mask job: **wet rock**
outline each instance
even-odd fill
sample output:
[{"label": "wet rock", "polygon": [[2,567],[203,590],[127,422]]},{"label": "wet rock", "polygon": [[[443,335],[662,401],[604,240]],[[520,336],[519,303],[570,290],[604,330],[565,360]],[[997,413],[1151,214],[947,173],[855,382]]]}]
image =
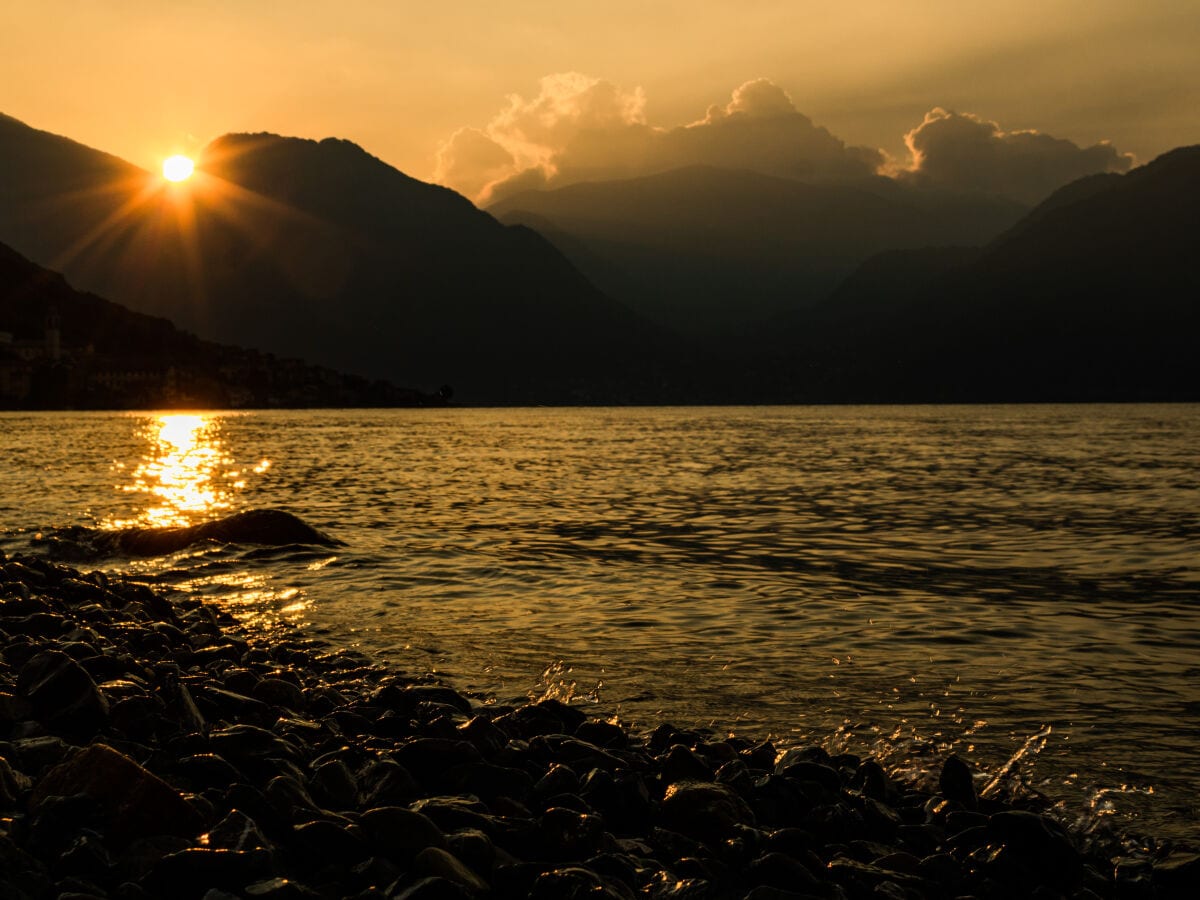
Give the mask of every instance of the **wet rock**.
[{"label": "wet rock", "polygon": [[363,771],[359,780],[364,796],[364,805],[368,808],[395,805],[408,802],[422,793],[421,787],[405,767],[390,759],[382,759],[371,764]]},{"label": "wet rock", "polygon": [[497,720],[496,724],[517,736],[528,739],[541,735],[558,734],[572,734],[587,718],[585,714],[557,700],[544,700],[537,703],[521,707]]},{"label": "wet rock", "polygon": [[328,760],[316,767],[309,782],[309,789],[314,799],[331,809],[340,810],[352,810],[358,805],[359,793],[356,778],[343,760]]},{"label": "wet rock", "polygon": [[247,900],[318,900],[321,895],[301,883],[285,878],[276,877],[256,882],[245,887],[243,893]]},{"label": "wet rock", "polygon": [[430,818],[419,812],[399,807],[382,807],[365,811],[358,821],[371,846],[380,854],[401,863],[407,864],[422,850],[428,847],[444,849],[448,846],[442,831]]},{"label": "wet rock", "polygon": [[26,775],[14,769],[6,758],[0,755],[0,810],[14,806],[20,796],[31,788],[32,782]]},{"label": "wet rock", "polygon": [[304,864],[315,867],[331,866],[343,870],[363,861],[369,856],[367,845],[356,833],[340,824],[323,820],[318,820],[298,825],[293,834],[295,842],[305,854]]},{"label": "wet rock", "polygon": [[718,841],[733,836],[736,826],[751,826],[755,824],[754,814],[746,802],[731,789],[723,785],[693,782],[685,782],[669,786],[660,806],[660,816],[665,827],[701,841]]},{"label": "wet rock", "polygon": [[777,770],[781,776],[803,783],[815,784],[831,797],[836,797],[841,791],[841,777],[836,769],[823,764],[807,761],[801,761],[786,765],[781,764]]},{"label": "wet rock", "polygon": [[437,779],[449,769],[466,764],[479,764],[485,762],[478,749],[470,741],[435,738],[419,738],[399,747],[395,754],[396,760],[418,779]]},{"label": "wet rock", "polygon": [[265,798],[275,812],[285,820],[296,824],[311,821],[320,815],[320,809],[303,786],[295,777],[286,774],[276,776],[269,781],[263,793]]},{"label": "wet rock", "polygon": [[619,749],[628,746],[628,735],[625,729],[619,725],[604,721],[584,721],[575,730],[574,735],[579,739],[603,748],[612,748]]},{"label": "wet rock", "polygon": [[457,728],[459,735],[473,744],[486,759],[501,752],[507,745],[508,739],[505,733],[484,716],[476,716]]},{"label": "wet rock", "polygon": [[247,724],[236,724],[211,732],[209,739],[214,752],[227,759],[236,761],[266,757],[277,757],[281,759],[295,758],[296,750],[292,744],[265,728]]},{"label": "wet rock", "polygon": [[488,817],[488,808],[474,798],[438,796],[421,800],[412,805],[412,809],[426,815],[440,828],[445,831],[453,831],[465,828],[475,828],[490,834],[492,824]]},{"label": "wet rock", "polygon": [[939,778],[939,791],[943,797],[960,804],[967,810],[975,810],[978,804],[972,771],[968,765],[956,755],[952,754],[944,762]]},{"label": "wet rock", "polygon": [[447,836],[447,849],[471,869],[485,879],[495,866],[497,854],[496,848],[490,837],[481,831],[474,829],[466,829]]},{"label": "wet rock", "polygon": [[443,878],[464,888],[473,893],[483,893],[489,891],[489,885],[449,851],[435,847],[427,847],[416,855],[412,864],[413,871],[421,875]]},{"label": "wet rock", "polygon": [[563,764],[555,763],[550,766],[544,775],[540,778],[534,786],[534,793],[540,797],[548,797],[561,794],[578,794],[581,789],[581,783],[579,777],[571,767]]},{"label": "wet rock", "polygon": [[17,692],[30,702],[35,718],[50,730],[67,736],[90,737],[104,726],[108,717],[108,704],[87,671],[68,655],[58,650],[48,650],[37,654],[27,661],[21,669],[17,682]]},{"label": "wet rock", "polygon": [[30,809],[34,812],[52,796],[84,795],[92,799],[110,819],[109,838],[118,847],[138,837],[160,834],[190,836],[198,834],[203,824],[198,814],[176,790],[132,760],[104,744],[93,744],[77,753],[48,772],[37,784],[30,799]]},{"label": "wet rock", "polygon": [[816,877],[801,863],[779,852],[769,852],[753,860],[748,868],[748,876],[753,884],[769,886],[789,890],[812,889],[817,887],[819,883]]},{"label": "wet rock", "polygon": [[553,734],[537,736],[529,742],[530,753],[537,758],[568,764],[577,771],[586,771],[593,768],[600,768],[611,772],[624,767],[624,763],[621,758],[592,744],[564,735]]},{"label": "wet rock", "polygon": [[1152,882],[1161,893],[1174,892],[1178,897],[1183,897],[1186,890],[1193,889],[1200,884],[1200,853],[1180,848],[1175,850],[1164,858],[1153,862]]},{"label": "wet rock", "polygon": [[607,882],[592,870],[579,866],[554,869],[539,876],[533,884],[528,896],[532,900],[612,900],[632,900],[634,894],[618,882]]},{"label": "wet rock", "polygon": [[239,893],[247,885],[273,877],[271,854],[264,850],[238,851],[212,849],[191,848],[162,857],[144,880],[145,886],[154,896],[187,899],[201,897],[212,888]]},{"label": "wet rock", "polygon": [[223,819],[210,829],[207,835],[207,844],[210,848],[237,851],[257,849],[270,849],[272,845],[264,835],[256,822],[250,817],[238,809],[233,809]]},{"label": "wet rock", "polygon": [[690,781],[695,782],[712,781],[714,772],[700,756],[682,745],[677,744],[669,748],[661,764],[661,779],[667,784]]},{"label": "wet rock", "polygon": [[543,845],[549,857],[561,861],[582,861],[607,849],[607,837],[602,820],[597,816],[580,813],[570,809],[557,807],[546,810],[539,823],[543,839]]},{"label": "wet rock", "polygon": [[243,779],[242,773],[220,755],[212,753],[184,756],[173,768],[173,773],[186,781],[194,790],[208,788],[222,788]]},{"label": "wet rock", "polygon": [[1001,841],[1011,850],[1021,863],[1027,866],[1043,881],[1059,885],[1075,874],[1081,863],[1080,857],[1063,828],[1056,822],[1045,816],[1022,810],[1005,810],[991,815],[985,829],[992,838]]},{"label": "wet rock", "polygon": [[447,879],[430,876],[422,879],[402,890],[390,893],[392,900],[468,900],[472,895],[468,890],[456,883]]},{"label": "wet rock", "polygon": [[306,704],[303,689],[288,681],[280,678],[264,678],[253,687],[253,698],[270,705],[281,706],[293,711],[304,711]]}]

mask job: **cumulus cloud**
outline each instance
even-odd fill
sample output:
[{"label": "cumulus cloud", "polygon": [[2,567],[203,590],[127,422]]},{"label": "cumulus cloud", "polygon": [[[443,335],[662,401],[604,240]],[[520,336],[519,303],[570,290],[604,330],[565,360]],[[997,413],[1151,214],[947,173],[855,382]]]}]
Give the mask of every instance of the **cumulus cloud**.
[{"label": "cumulus cloud", "polygon": [[982,192],[1034,203],[1071,180],[1098,172],[1120,172],[1129,169],[1133,158],[1104,143],[1086,147],[1036,131],[1004,131],[996,122],[935,107],[904,137],[911,156],[906,164],[891,159],[879,149],[851,146],[802,114],[784,88],[765,78],[748,81],[735,89],[727,102],[710,106],[702,119],[669,129],[647,123],[645,94],[640,88],[627,89],[574,71],[543,77],[536,97],[512,96],[484,128],[462,128],[440,146],[434,178],[485,206],[517,191],[560,187],[571,183],[633,177],[691,165],[744,169],[813,183],[854,181],[883,173],[912,186]]},{"label": "cumulus cloud", "polygon": [[485,129],[463,129],[441,146],[434,178],[485,204],[515,191],[536,186],[558,187],[575,182],[637,176],[693,164],[746,169],[807,180],[845,179],[870,175],[885,161],[879,151],[848,146],[799,112],[785,90],[765,78],[747,82],[736,89],[727,104],[711,106],[702,120],[670,129],[649,126],[645,117],[646,97],[640,88],[628,89],[578,73],[566,73],[545,77],[532,100],[513,94]]},{"label": "cumulus cloud", "polygon": [[1120,153],[1107,142],[1084,148],[1070,141],[1032,130],[1006,132],[996,123],[968,113],[964,115],[936,107],[925,115],[923,122],[904,137],[911,156],[910,163],[891,172],[895,177],[920,185],[999,194],[1030,203],[1037,203],[1060,186],[1084,176],[1104,172],[1124,172],[1134,163],[1132,156]]},{"label": "cumulus cloud", "polygon": [[437,155],[434,180],[439,183],[452,186],[461,193],[470,197],[478,196],[492,183],[510,176],[514,169],[515,161],[511,153],[481,130],[474,128],[461,128],[442,144]]}]

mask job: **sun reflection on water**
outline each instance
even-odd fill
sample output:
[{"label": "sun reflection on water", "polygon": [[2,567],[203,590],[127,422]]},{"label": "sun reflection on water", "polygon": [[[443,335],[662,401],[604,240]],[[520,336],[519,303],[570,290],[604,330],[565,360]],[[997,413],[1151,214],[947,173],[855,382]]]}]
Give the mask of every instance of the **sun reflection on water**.
[{"label": "sun reflection on water", "polygon": [[[230,469],[232,461],[222,446],[219,417],[199,414],[163,414],[149,421],[142,433],[150,447],[130,476],[129,482],[118,486],[123,492],[144,494],[148,505],[136,518],[136,524],[160,527],[189,525],[233,506],[233,491],[246,487],[238,471]],[[135,522],[113,522],[118,528]]]}]

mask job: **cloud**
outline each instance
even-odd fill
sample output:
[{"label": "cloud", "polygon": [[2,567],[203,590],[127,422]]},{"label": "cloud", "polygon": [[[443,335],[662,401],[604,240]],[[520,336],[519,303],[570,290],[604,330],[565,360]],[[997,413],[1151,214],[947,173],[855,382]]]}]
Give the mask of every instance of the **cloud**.
[{"label": "cloud", "polygon": [[861,147],[849,147],[842,141],[798,111],[790,97],[783,89],[765,78],[744,83],[736,89],[727,105],[710,107],[704,119],[685,127],[672,129],[662,133],[660,169],[692,164],[749,169],[768,174],[808,181],[844,180],[871,176],[885,161],[880,151]]},{"label": "cloud", "polygon": [[574,71],[543,77],[537,95],[529,99],[513,94],[485,128],[461,128],[440,147],[434,179],[485,205],[522,190],[554,188],[577,182],[626,178],[695,165],[748,170],[812,183],[856,181],[882,173],[917,188],[935,188],[996,194],[1035,204],[1060,186],[1087,174],[1126,171],[1134,160],[1105,142],[1086,147],[1036,131],[1003,131],[998,124],[972,114],[933,109],[904,137],[911,157],[906,164],[890,159],[882,150],[848,145],[799,111],[785,89],[765,78],[748,81],[736,88],[727,102],[710,106],[701,120],[668,129],[649,125],[646,118],[646,98],[641,88],[628,89]]},{"label": "cloud", "polygon": [[481,194],[491,183],[510,176],[516,164],[511,153],[481,130],[474,128],[461,128],[442,144],[437,154],[434,176],[436,182],[452,186],[462,194],[473,197]]},{"label": "cloud", "polygon": [[690,165],[739,168],[807,180],[846,179],[871,175],[885,160],[879,151],[848,146],[799,112],[785,90],[767,79],[749,81],[734,90],[728,104],[711,106],[702,120],[670,129],[651,127],[645,120],[646,97],[640,88],[628,89],[578,73],[562,73],[541,79],[538,95],[529,100],[515,94],[484,129],[462,129],[441,146],[435,179],[485,204],[517,190],[534,186],[557,187],[576,182],[638,176]]},{"label": "cloud", "polygon": [[936,107],[925,115],[923,122],[904,137],[912,159],[907,167],[894,167],[889,174],[918,185],[1003,195],[1029,203],[1036,203],[1064,184],[1084,176],[1104,172],[1124,172],[1133,164],[1132,155],[1120,153],[1107,142],[1084,148],[1070,141],[1032,130],[1006,132],[996,123],[968,113],[961,114]]}]

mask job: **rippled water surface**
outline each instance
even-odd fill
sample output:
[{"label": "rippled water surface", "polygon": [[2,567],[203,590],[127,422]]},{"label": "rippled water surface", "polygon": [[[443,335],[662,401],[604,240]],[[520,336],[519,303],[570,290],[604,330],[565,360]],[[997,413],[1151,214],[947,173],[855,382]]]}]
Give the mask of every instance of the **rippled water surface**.
[{"label": "rippled water surface", "polygon": [[1109,813],[1155,834],[1200,839],[1196,798],[1200,788],[1200,406],[1016,406],[255,412],[211,415],[1,414],[0,546],[21,551],[55,525],[184,524],[245,508],[284,507],[347,543],[337,550],[199,548],[157,561],[99,560],[83,566],[140,571],[232,606],[257,628],[288,619],[331,641],[354,643],[411,670],[438,670],[457,686],[500,698],[567,694],[632,723],[704,724],[791,741],[815,738],[886,749],[897,762],[919,763],[923,752],[951,747],[993,770],[1041,732],[1022,761],[1033,784],[1062,801],[1067,812]]}]

